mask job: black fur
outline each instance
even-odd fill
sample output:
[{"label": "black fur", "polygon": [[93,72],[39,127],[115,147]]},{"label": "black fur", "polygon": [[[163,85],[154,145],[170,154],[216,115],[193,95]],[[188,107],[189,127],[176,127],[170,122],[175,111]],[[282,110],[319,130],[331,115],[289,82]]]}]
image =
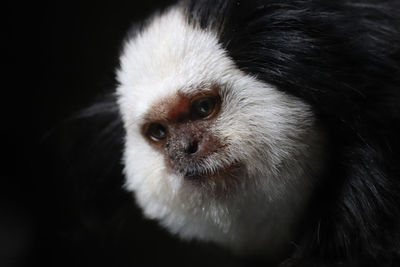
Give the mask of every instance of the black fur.
[{"label": "black fur", "polygon": [[329,144],[329,163],[311,202],[308,213],[304,215],[304,220],[292,259],[285,262],[289,266],[400,266],[400,143],[399,139],[400,129],[400,6],[398,1],[348,0],[329,1],[319,0],[216,1],[211,0],[197,1],[183,1],[190,23],[206,29],[218,32],[221,43],[240,69],[251,74],[283,91],[301,98],[312,106],[320,124],[328,136]]}]

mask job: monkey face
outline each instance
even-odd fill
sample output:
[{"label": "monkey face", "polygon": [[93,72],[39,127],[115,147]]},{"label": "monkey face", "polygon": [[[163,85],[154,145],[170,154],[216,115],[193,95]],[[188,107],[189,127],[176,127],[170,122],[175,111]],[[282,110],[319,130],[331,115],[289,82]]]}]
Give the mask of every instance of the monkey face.
[{"label": "monkey face", "polygon": [[119,87],[117,91],[120,109],[126,130],[124,160],[127,189],[133,192],[138,203],[143,209],[146,216],[157,220],[170,231],[188,239],[197,238],[225,244],[242,253],[251,253],[265,248],[268,242],[271,254],[283,248],[294,233],[293,226],[306,203],[322,163],[323,137],[316,124],[313,113],[308,105],[295,97],[286,94],[238,69],[219,42],[217,33],[202,30],[188,24],[180,8],[175,8],[149,22],[148,26],[127,42],[121,58],[121,66],[118,72]]},{"label": "monkey face", "polygon": [[162,99],[152,110],[148,116],[147,121],[142,128],[142,134],[152,146],[164,155],[166,165],[169,171],[181,176],[185,179],[203,181],[210,177],[217,175],[231,165],[223,166],[218,166],[209,162],[209,158],[215,157],[216,154],[218,158],[223,151],[225,146],[219,137],[211,130],[219,113],[221,101],[216,89],[207,94],[201,94],[193,97],[180,94],[169,99]]}]

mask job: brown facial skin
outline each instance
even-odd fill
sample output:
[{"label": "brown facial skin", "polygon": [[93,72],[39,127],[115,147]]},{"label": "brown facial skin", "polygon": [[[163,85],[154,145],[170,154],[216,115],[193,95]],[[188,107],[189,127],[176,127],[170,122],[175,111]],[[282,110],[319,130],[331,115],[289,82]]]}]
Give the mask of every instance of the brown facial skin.
[{"label": "brown facial skin", "polygon": [[210,156],[218,153],[223,150],[225,145],[221,141],[211,130],[221,108],[221,100],[217,90],[190,96],[182,94],[177,94],[154,105],[152,111],[146,118],[146,122],[142,129],[142,133],[151,145],[164,154],[167,164],[172,171],[189,179],[199,178],[213,175],[210,171],[205,168],[205,160]]}]

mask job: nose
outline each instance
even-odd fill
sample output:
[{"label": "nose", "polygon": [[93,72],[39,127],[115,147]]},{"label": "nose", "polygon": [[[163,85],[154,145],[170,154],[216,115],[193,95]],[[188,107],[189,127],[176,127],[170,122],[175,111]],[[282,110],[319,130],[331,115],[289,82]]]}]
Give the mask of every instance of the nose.
[{"label": "nose", "polygon": [[197,157],[205,156],[203,155],[206,154],[205,147],[203,143],[204,141],[202,137],[197,135],[187,134],[189,135],[184,135],[174,136],[169,140],[167,141],[165,146],[168,157],[173,165],[187,164],[188,161],[196,160]]},{"label": "nose", "polygon": [[184,142],[183,149],[184,153],[188,154],[189,155],[195,154],[199,149],[199,141],[195,139],[191,139],[193,140],[185,140]]}]

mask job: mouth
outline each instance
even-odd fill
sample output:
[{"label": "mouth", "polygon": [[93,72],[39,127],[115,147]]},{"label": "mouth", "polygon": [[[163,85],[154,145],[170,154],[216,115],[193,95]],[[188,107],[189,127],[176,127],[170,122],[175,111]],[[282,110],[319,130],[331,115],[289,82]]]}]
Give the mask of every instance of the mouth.
[{"label": "mouth", "polygon": [[230,164],[216,168],[211,169],[207,168],[188,168],[184,173],[184,178],[188,180],[202,180],[223,177],[233,176],[235,172],[236,172],[240,169],[241,165],[237,162],[234,162]]}]

